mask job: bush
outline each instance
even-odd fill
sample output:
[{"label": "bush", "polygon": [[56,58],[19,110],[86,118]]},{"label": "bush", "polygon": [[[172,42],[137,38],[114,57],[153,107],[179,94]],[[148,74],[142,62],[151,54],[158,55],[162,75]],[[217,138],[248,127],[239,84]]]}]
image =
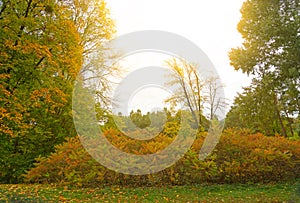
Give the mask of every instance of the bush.
[{"label": "bush", "polygon": [[[200,183],[206,182],[223,183],[244,183],[265,182],[287,180],[291,180],[300,177],[300,141],[291,141],[279,136],[271,137],[267,137],[261,134],[247,134],[243,131],[229,129],[224,132],[219,143],[213,153],[203,161],[198,160],[198,154],[207,133],[200,133],[191,148],[182,159],[172,166],[160,172],[154,174],[139,176],[121,174],[107,169],[95,161],[85,150],[81,145],[78,138],[73,138],[69,139],[63,144],[56,147],[56,152],[45,158],[39,158],[35,168],[31,169],[25,176],[27,182],[33,182],[70,184],[81,186],[97,186],[105,184],[135,185],[162,185],[169,184],[176,185]],[[142,154],[153,153],[166,147],[172,140],[169,136],[162,134],[151,140],[147,141],[134,141],[115,130],[108,130],[103,133],[115,146],[125,151],[138,154]]]},{"label": "bush", "polygon": [[51,154],[48,158],[43,157],[37,159],[38,164],[27,173],[25,177],[27,181],[33,182],[50,183],[54,183],[75,184],[79,185],[88,184],[93,184],[97,182],[102,181],[101,177],[106,169],[103,167],[93,159],[89,155],[82,146],[78,138],[76,137],[74,138],[70,138],[64,143],[56,147],[56,152]]},{"label": "bush", "polygon": [[259,133],[247,135],[240,135],[240,131],[229,129],[223,133],[223,135],[217,147],[217,164],[220,178],[219,181],[232,183],[263,182],[290,180],[300,176],[300,141],[291,141],[281,136],[269,137],[262,135],[264,134]]}]

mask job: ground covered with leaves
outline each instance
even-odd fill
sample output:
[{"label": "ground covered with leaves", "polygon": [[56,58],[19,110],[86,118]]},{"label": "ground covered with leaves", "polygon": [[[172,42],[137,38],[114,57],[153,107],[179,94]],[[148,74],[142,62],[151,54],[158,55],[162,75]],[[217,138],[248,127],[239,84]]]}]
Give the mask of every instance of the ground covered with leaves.
[{"label": "ground covered with leaves", "polygon": [[72,188],[69,186],[41,185],[26,185],[22,184],[14,185],[0,185],[0,202],[267,202],[286,202],[293,203],[300,202],[300,182],[294,183],[267,184],[259,185],[206,185],[184,186],[160,187],[140,187],[136,188],[130,187],[121,187],[115,186],[96,188]]}]

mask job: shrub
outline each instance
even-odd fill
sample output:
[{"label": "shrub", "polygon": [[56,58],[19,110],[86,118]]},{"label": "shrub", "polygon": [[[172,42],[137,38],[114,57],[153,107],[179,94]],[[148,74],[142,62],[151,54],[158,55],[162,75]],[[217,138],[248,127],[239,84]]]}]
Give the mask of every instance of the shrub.
[{"label": "shrub", "polygon": [[217,147],[217,164],[220,178],[219,181],[224,182],[237,182],[241,183],[254,182],[265,182],[287,180],[299,177],[300,171],[300,141],[291,141],[281,136],[267,137],[260,133],[244,135],[240,135],[240,131],[229,129],[223,133],[223,135]]},{"label": "shrub", "polygon": [[[247,134],[245,130],[242,131],[231,129],[224,132],[214,152],[203,161],[198,160],[198,154],[207,133],[199,133],[191,149],[174,165],[160,172],[154,174],[139,176],[121,174],[107,169],[95,161],[85,150],[81,145],[78,138],[73,138],[69,139],[63,144],[56,147],[56,152],[45,158],[39,158],[36,166],[25,175],[26,181],[31,182],[39,182],[69,184],[81,186],[97,186],[105,184],[135,185],[157,185],[174,184],[178,185],[208,182],[221,183],[244,183],[265,182],[287,180],[295,179],[300,177],[300,141],[291,141],[279,136],[271,137],[267,137],[259,133],[255,134]],[[138,154],[144,154],[153,153],[166,147],[172,140],[169,136],[162,134],[151,140],[147,141],[135,141],[127,137],[115,130],[108,130],[103,133],[115,146],[125,151]]]},{"label": "shrub", "polygon": [[56,152],[51,154],[49,157],[42,157],[37,159],[36,167],[32,169],[25,175],[26,181],[32,182],[53,183],[75,184],[79,185],[88,184],[93,184],[102,180],[105,168],[95,161],[85,150],[82,146],[78,138],[74,137],[66,140],[66,142],[56,147]]}]

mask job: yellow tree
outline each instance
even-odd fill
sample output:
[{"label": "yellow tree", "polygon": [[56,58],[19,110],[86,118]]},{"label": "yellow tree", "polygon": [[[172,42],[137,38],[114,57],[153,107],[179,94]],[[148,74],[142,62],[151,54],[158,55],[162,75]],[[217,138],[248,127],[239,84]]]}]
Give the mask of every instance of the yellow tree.
[{"label": "yellow tree", "polygon": [[171,76],[171,80],[169,84],[171,86],[178,86],[176,91],[167,101],[175,106],[181,103],[183,103],[185,107],[187,107],[190,112],[193,119],[194,123],[199,129],[203,124],[203,106],[204,98],[202,94],[204,86],[204,81],[200,78],[200,74],[196,67],[196,65],[185,62],[187,61],[174,59],[167,61],[167,65],[173,70],[173,74]]},{"label": "yellow tree", "polygon": [[71,17],[75,25],[80,36],[80,44],[83,48],[83,65],[80,74],[85,81],[93,81],[96,87],[95,87],[97,95],[102,104],[107,105],[110,99],[107,93],[109,92],[111,83],[108,76],[114,76],[118,75],[119,71],[118,67],[112,66],[108,67],[107,62],[113,56],[109,55],[110,48],[106,42],[112,39],[115,33],[114,23],[110,17],[109,19],[110,13],[104,0],[72,0],[70,1],[61,1],[62,5],[72,8],[71,11],[72,13]]},{"label": "yellow tree", "polygon": [[[70,1],[64,1],[46,0],[42,1],[32,0],[25,1],[11,0],[1,0],[0,5],[0,101],[0,135],[1,139],[0,172],[0,182],[15,182],[19,180],[22,173],[33,165],[35,157],[47,155],[54,150],[54,146],[64,141],[65,137],[75,135],[71,111],[71,98],[74,82],[82,65],[86,64],[87,48],[92,48],[88,43],[95,42],[94,50],[102,51],[100,44],[109,38],[113,24],[105,26],[99,24],[98,30],[103,26],[102,34],[88,36],[88,32],[84,33],[79,25],[92,26],[94,18],[81,18],[80,23],[75,22],[76,11],[80,10],[83,17],[91,14],[89,9],[94,7],[90,4],[86,7],[80,4],[74,4]],[[106,23],[110,23],[104,2],[101,7],[97,7],[99,11],[103,9],[104,13],[98,13],[98,20],[108,18]]]}]

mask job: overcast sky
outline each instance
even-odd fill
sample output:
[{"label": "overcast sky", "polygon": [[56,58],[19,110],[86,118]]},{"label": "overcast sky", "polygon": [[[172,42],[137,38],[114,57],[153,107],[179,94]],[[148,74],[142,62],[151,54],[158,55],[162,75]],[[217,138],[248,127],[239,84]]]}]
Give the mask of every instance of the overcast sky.
[{"label": "overcast sky", "polygon": [[[241,16],[239,11],[244,0],[176,0],[110,0],[106,2],[111,12],[111,16],[115,22],[118,36],[135,31],[148,30],[160,30],[175,33],[188,39],[200,47],[208,56],[215,66],[225,86],[225,95],[232,102],[237,91],[241,91],[241,86],[249,86],[250,80],[246,75],[236,71],[229,65],[228,52],[231,48],[241,45],[242,39],[236,28]],[[149,57],[140,55],[138,59],[135,57],[128,58],[131,66],[159,65],[153,54]],[[137,99],[131,102],[131,106],[143,105],[138,102],[145,103],[142,99]],[[143,96],[151,94],[148,87],[147,91],[136,93]],[[159,95],[164,95],[161,91]],[[151,104],[143,104],[149,106]],[[153,106],[148,108],[155,108]],[[151,102],[157,103],[158,101]]]}]

